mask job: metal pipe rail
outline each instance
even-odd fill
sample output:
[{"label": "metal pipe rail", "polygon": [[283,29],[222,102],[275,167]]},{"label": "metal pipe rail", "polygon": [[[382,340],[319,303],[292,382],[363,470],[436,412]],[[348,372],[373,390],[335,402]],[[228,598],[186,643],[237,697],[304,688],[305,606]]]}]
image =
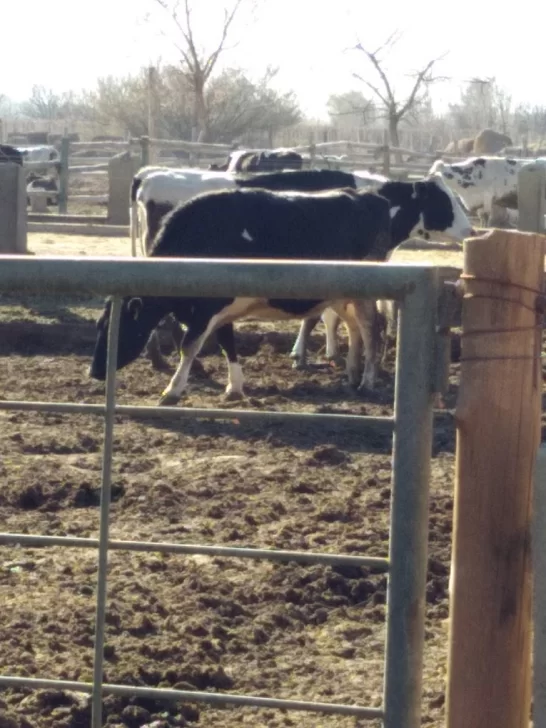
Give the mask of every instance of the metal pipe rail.
[{"label": "metal pipe rail", "polygon": [[[285,710],[289,709],[294,710],[346,715],[369,719],[381,719],[385,713],[380,709],[333,703],[321,703],[310,701],[286,700],[263,697],[209,692],[151,688],[110,684],[102,684],[103,693],[161,700],[204,702],[222,706],[228,704]],[[0,676],[0,686],[9,687],[30,687],[36,689],[46,689],[69,690],[75,692],[93,693],[93,683],[73,681],[7,677]]]},{"label": "metal pipe rail", "polygon": [[0,256],[0,292],[116,295],[120,296],[265,297],[335,299],[368,298],[401,299],[429,278],[436,269],[432,266],[405,264],[395,265],[363,262],[311,261],[282,261],[231,259],[202,259],[99,257],[44,257],[7,256]]},{"label": "metal pipe rail", "polygon": [[[252,421],[265,420],[314,424],[348,424],[388,434],[394,431],[394,418],[385,416],[380,417],[327,413],[309,413],[274,411],[261,411],[234,409],[217,409],[116,405],[114,409],[116,415],[124,415],[137,418],[182,419],[195,419]],[[40,412],[62,414],[82,414],[106,415],[106,406],[97,404],[33,402],[25,401],[0,401],[0,410]]]},{"label": "metal pipe rail", "polygon": [[[114,294],[109,330],[105,405],[0,401],[0,409],[54,412],[84,412],[105,416],[99,539],[87,539],[19,534],[0,534],[0,543],[97,548],[99,558],[93,683],[85,683],[0,676],[0,685],[43,687],[81,691],[92,694],[92,728],[102,727],[102,696],[104,692],[178,700],[182,699],[342,714],[384,720],[385,728],[419,728],[420,716],[427,550],[428,485],[431,449],[436,311],[439,290],[436,266],[325,262],[83,258],[24,258],[0,255],[0,290],[33,293],[79,293]],[[358,564],[388,573],[387,646],[383,709],[258,697],[109,685],[102,683],[108,549],[144,550],[315,563]],[[379,427],[394,436],[389,558],[379,559],[341,555],[183,544],[123,542],[109,539],[108,525],[111,488],[112,438],[115,414],[144,417],[201,417],[211,419],[271,419],[352,424]],[[122,295],[210,296],[246,296],[304,298],[387,298],[400,300],[394,418],[377,418],[321,413],[268,412],[116,406],[115,396],[118,331]]]},{"label": "metal pipe rail", "polygon": [[[346,565],[370,568],[377,573],[386,573],[389,569],[389,562],[388,558],[352,556],[341,554],[315,553],[273,549],[261,549],[241,547],[209,546],[194,544],[182,544],[178,543],[108,540],[108,548],[112,550],[122,550],[136,552],[149,552],[183,554],[195,554],[213,557],[261,559],[282,563],[292,562],[305,564]],[[0,544],[11,544],[30,547],[35,546],[63,546],[81,548],[99,548],[99,539],[59,536],[47,536],[17,533],[0,533]]]}]

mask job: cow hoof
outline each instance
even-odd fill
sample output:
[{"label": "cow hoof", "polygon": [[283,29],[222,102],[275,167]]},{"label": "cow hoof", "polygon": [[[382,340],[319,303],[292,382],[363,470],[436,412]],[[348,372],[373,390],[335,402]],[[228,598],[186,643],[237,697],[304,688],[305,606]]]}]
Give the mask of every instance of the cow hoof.
[{"label": "cow hoof", "polygon": [[180,400],[180,396],[171,393],[167,393],[162,395],[158,403],[159,406],[176,406]]},{"label": "cow hoof", "polygon": [[347,371],[347,379],[350,387],[356,390],[361,383],[361,378],[358,372]]},{"label": "cow hoof", "polygon": [[229,392],[225,392],[224,397],[225,401],[239,401],[245,398],[242,392],[232,391]]},{"label": "cow hoof", "polygon": [[296,358],[295,358],[293,363],[292,366],[293,369],[302,371],[308,369],[307,361]]}]

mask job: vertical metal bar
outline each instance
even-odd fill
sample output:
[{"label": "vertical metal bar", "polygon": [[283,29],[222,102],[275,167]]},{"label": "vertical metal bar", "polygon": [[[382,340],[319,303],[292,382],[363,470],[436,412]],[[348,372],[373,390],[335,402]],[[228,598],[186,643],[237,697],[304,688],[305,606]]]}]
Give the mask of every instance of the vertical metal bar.
[{"label": "vertical metal bar", "polygon": [[111,482],[113,439],[113,431],[115,411],[116,371],[118,345],[118,335],[121,306],[121,298],[115,297],[112,303],[108,336],[108,350],[107,365],[104,438],[103,457],[98,556],[97,592],[95,628],[95,642],[93,676],[92,711],[91,728],[102,728],[102,694],[105,626],[109,525],[109,512],[111,497]]},{"label": "vertical metal bar", "polygon": [[387,635],[384,698],[385,728],[418,728],[420,724],[428,533],[428,501],[432,432],[434,334],[437,311],[438,283],[437,270],[424,271],[423,281],[412,294],[407,295],[401,307],[398,324],[398,342],[395,392],[392,493],[390,535],[390,568],[387,602]]}]

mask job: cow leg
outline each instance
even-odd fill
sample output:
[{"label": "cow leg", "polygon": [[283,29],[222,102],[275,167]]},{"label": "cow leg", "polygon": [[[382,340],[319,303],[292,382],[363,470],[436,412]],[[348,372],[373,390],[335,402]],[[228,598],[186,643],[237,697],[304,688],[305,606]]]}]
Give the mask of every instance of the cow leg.
[{"label": "cow leg", "polygon": [[[178,357],[181,357],[182,348],[182,344],[185,336],[185,332],[178,321],[175,316],[171,314],[167,319],[167,325],[170,329],[171,334],[176,352]],[[193,373],[199,377],[203,377],[204,378],[209,376],[201,361],[197,358],[193,364]]]},{"label": "cow leg", "polygon": [[378,365],[377,361],[379,332],[379,319],[375,300],[365,299],[361,299],[353,301],[354,314],[364,346],[365,358],[365,363],[362,378],[359,386],[359,390],[374,389]]},{"label": "cow leg", "polygon": [[186,322],[188,327],[183,341],[181,345],[181,357],[180,362],[169,384],[163,392],[159,402],[159,406],[172,406],[178,403],[187,386],[190,369],[208,337],[222,324],[220,317],[216,315],[219,309],[208,306],[199,306],[190,322]]},{"label": "cow leg", "polygon": [[327,308],[321,316],[326,328],[326,357],[329,359],[335,359],[339,354],[339,350],[337,338],[337,331],[341,320],[338,314],[331,308]]},{"label": "cow leg", "polygon": [[167,320],[167,323],[170,329],[171,334],[175,348],[176,352],[180,356],[182,348],[182,344],[185,336],[185,332],[176,318],[171,314],[170,314]]},{"label": "cow leg", "polygon": [[382,350],[380,359],[380,363],[382,367],[384,366],[387,358],[389,340],[388,331],[389,325],[387,316],[384,311],[379,308],[379,304],[384,302],[378,301],[378,308],[377,312],[378,320],[378,329],[380,330],[382,337]]},{"label": "cow leg", "polygon": [[382,353],[380,360],[381,366],[384,366],[387,358],[389,344],[396,341],[396,336],[398,309],[398,302],[387,300],[379,300],[376,302],[377,308],[378,323],[377,325],[382,335],[383,341]]},{"label": "cow leg", "polygon": [[242,368],[237,359],[233,324],[229,323],[220,327],[216,332],[216,338],[227,360],[228,366],[228,383],[225,391],[226,399],[231,400],[240,399],[244,397],[243,388],[244,381]]},{"label": "cow leg", "polygon": [[146,357],[150,359],[153,368],[158,371],[172,371],[172,368],[169,362],[162,354],[160,348],[158,332],[155,328],[148,341],[144,352]]},{"label": "cow leg", "polygon": [[361,344],[362,340],[359,327],[355,317],[351,305],[347,306],[347,302],[340,302],[339,304],[335,304],[331,307],[340,317],[344,322],[348,331],[349,344],[346,365],[346,373],[350,385],[354,387],[358,386],[360,379]]},{"label": "cow leg", "polygon": [[309,337],[312,331],[320,320],[320,317],[311,317],[302,320],[297,338],[289,357],[295,359],[293,367],[297,369],[305,369],[307,364],[307,352]]}]

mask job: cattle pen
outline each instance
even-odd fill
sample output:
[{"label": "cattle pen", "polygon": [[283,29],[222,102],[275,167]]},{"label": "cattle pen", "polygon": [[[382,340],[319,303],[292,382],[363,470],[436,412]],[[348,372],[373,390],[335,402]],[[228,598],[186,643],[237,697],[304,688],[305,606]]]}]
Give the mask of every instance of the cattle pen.
[{"label": "cattle pen", "polygon": [[[0,409],[23,418],[28,413],[51,418],[85,414],[105,417],[99,536],[61,535],[57,531],[73,534],[72,530],[49,524],[55,535],[38,535],[32,530],[0,534],[0,543],[20,548],[71,547],[80,552],[91,550],[99,553],[99,574],[95,592],[96,617],[93,672],[88,680],[69,679],[53,680],[39,673],[4,675],[0,684],[21,690],[39,688],[63,694],[92,694],[94,728],[101,725],[101,707],[108,696],[134,696],[141,701],[210,702],[222,711],[227,704],[285,711],[291,709],[382,720],[386,726],[420,726],[422,649],[426,633],[424,620],[425,602],[430,599],[427,569],[428,474],[433,430],[432,394],[443,387],[441,361],[445,361],[445,331],[437,319],[436,304],[440,291],[442,270],[433,265],[329,264],[262,264],[234,262],[230,271],[209,261],[176,263],[169,273],[150,260],[41,259],[1,258],[0,291],[67,295],[72,292],[117,295],[159,291],[173,294],[180,291],[175,274],[183,271],[185,291],[199,291],[199,295],[228,295],[234,285],[238,294],[321,295],[328,290],[349,295],[366,291],[370,296],[391,298],[402,301],[398,346],[393,414],[379,417],[328,411],[293,413],[288,409],[269,411],[258,400],[257,409],[156,408],[119,404],[111,362],[104,403],[83,405],[66,402],[1,401]],[[139,684],[103,681],[103,671],[112,670],[113,645],[107,636],[116,625],[117,614],[105,608],[107,596],[106,559],[108,550],[201,557],[196,570],[207,568],[205,559],[214,557],[224,564],[235,557],[283,563],[323,564],[343,575],[364,571],[371,580],[388,571],[385,694],[380,704],[361,706],[358,700],[338,702],[334,698],[345,691],[332,675],[332,701],[265,697],[262,685],[256,698],[242,692],[228,692],[230,675],[205,685],[206,691],[182,686],[150,688],[151,676],[143,676]],[[182,537],[180,541],[110,537],[109,528],[110,501],[120,497],[115,488],[111,491],[113,451],[122,445],[115,435],[123,419],[162,421],[171,417],[189,423],[195,420],[224,422],[232,429],[262,420],[313,429],[316,423],[331,433],[345,427],[354,429],[360,448],[380,437],[393,438],[389,553],[364,554],[352,543],[351,554],[334,550],[318,553],[313,549],[267,549],[235,546],[199,545]],[[501,635],[517,653],[520,648],[521,662],[514,660],[512,667],[527,679],[524,649],[514,635]],[[513,696],[507,691],[495,708],[513,718],[514,710],[529,708],[519,695],[510,710],[506,708]],[[149,562],[168,582],[170,569],[156,557]],[[309,478],[302,477],[292,495],[310,493]],[[13,578],[26,569],[23,558],[10,561]],[[152,639],[154,626],[143,621],[142,640]],[[533,361],[511,362],[528,376]],[[344,518],[327,512],[323,517],[331,525]],[[110,361],[115,360],[116,335],[113,326]],[[256,645],[267,644],[267,635],[256,631]],[[511,243],[523,246],[530,242],[514,234]],[[525,625],[525,614],[516,607],[515,619]],[[529,256],[529,269],[538,269],[535,253]],[[342,647],[348,651],[359,638],[354,636]],[[270,715],[262,725],[278,725]],[[505,585],[500,566],[499,588]],[[297,592],[288,597],[297,605]],[[490,377],[496,364],[488,363]],[[14,432],[12,446],[20,441]],[[316,453],[318,464],[325,455]],[[244,476],[231,471],[231,478]],[[537,413],[529,406],[531,419]],[[464,726],[472,725],[467,715]],[[259,725],[256,713],[252,725]],[[157,483],[158,493],[165,484]],[[243,540],[252,543],[251,535]]]}]

